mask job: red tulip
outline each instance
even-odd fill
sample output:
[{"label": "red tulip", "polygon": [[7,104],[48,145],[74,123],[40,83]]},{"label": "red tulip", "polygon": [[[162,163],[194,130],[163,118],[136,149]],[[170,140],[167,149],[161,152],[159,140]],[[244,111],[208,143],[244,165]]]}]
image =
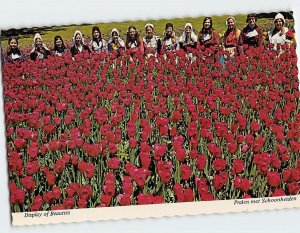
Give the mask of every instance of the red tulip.
[{"label": "red tulip", "polygon": [[214,169],[217,171],[221,171],[225,169],[226,165],[227,164],[225,159],[219,158],[217,160],[216,158],[213,162]]},{"label": "red tulip", "polygon": [[267,175],[267,180],[269,185],[273,187],[278,187],[281,181],[280,176],[281,175],[277,172],[268,172]]},{"label": "red tulip", "polygon": [[188,180],[192,174],[193,171],[191,169],[188,165],[184,164],[183,165],[182,164],[180,168],[181,174],[181,178],[184,180]]},{"label": "red tulip", "polygon": [[21,178],[21,182],[23,187],[28,191],[33,191],[35,189],[36,185],[36,184],[32,176],[28,176]]},{"label": "red tulip", "polygon": [[131,199],[130,195],[123,194],[119,194],[118,196],[118,200],[121,206],[126,206],[130,205],[131,201]]}]

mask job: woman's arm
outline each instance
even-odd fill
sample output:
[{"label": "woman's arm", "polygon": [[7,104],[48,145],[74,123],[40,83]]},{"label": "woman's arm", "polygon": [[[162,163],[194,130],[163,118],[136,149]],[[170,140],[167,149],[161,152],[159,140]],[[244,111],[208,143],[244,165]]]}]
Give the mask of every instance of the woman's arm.
[{"label": "woman's arm", "polygon": [[144,53],[144,44],[142,39],[140,39],[139,42],[138,51],[142,53]]},{"label": "woman's arm", "polygon": [[256,29],[258,33],[257,38],[258,46],[264,45],[263,44],[264,40],[263,35],[263,31],[260,27],[256,27],[258,28]]}]

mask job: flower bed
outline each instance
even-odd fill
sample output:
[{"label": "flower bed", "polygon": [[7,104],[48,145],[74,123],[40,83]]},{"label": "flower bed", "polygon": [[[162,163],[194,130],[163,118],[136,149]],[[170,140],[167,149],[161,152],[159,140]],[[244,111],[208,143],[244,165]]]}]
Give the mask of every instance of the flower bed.
[{"label": "flower bed", "polygon": [[300,124],[297,58],[295,47],[284,47],[281,54],[261,47],[247,50],[246,55],[239,56],[223,66],[212,57],[205,57],[194,50],[192,59],[181,50],[164,56],[145,58],[139,53],[131,60],[128,51],[118,58],[113,54],[80,54],[73,60],[71,56],[55,57],[36,62],[30,61],[17,64],[3,64],[4,102],[9,174],[10,197],[12,212],[16,212],[98,207],[233,199],[290,195],[299,194],[300,166]]}]

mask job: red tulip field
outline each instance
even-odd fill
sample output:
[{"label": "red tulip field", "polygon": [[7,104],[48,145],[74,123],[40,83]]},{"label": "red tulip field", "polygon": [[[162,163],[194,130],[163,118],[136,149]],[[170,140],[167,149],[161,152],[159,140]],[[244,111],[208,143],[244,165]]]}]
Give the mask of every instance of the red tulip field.
[{"label": "red tulip field", "polygon": [[10,198],[12,212],[36,211],[184,202],[213,201],[219,200],[298,195],[300,188],[300,98],[296,50],[292,44],[275,52],[263,46],[246,50],[245,54],[236,57],[222,65],[217,58],[191,50],[192,56],[187,56],[183,50],[147,58],[142,54],[136,54],[132,59],[129,51],[125,51],[118,57],[114,54],[80,53],[73,60],[70,54],[61,57],[55,56],[39,61],[27,61],[15,64],[3,64],[3,88]]}]

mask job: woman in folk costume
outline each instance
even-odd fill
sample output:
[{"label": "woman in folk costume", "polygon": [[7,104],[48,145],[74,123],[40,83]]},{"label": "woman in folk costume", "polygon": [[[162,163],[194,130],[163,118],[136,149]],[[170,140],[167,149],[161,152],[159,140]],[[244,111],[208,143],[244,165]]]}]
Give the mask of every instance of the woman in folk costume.
[{"label": "woman in folk costume", "polygon": [[142,39],[141,39],[139,34],[135,26],[129,26],[127,33],[127,36],[125,46],[126,50],[130,50],[132,55],[136,53],[144,53],[144,48]]},{"label": "woman in folk costume", "polygon": [[246,22],[248,23],[247,26],[245,26],[241,32],[241,34],[239,40],[239,45],[244,47],[243,48],[245,49],[253,47],[257,47],[263,45],[263,30],[259,27],[256,25],[257,17],[255,13],[250,13],[252,14],[248,14],[247,17]]},{"label": "woman in folk costume", "polygon": [[213,27],[212,17],[205,17],[203,21],[203,26],[198,35],[198,41],[200,50],[203,52],[209,49],[214,50],[212,51],[217,52],[220,44],[220,38],[218,33]]},{"label": "woman in folk costume", "polygon": [[108,51],[111,52],[115,52],[117,56],[120,56],[120,54],[122,50],[125,50],[125,43],[120,37],[118,30],[115,28],[113,28],[111,32],[111,37],[109,41],[108,42]]},{"label": "woman in folk costume", "polygon": [[184,31],[180,38],[179,37],[179,42],[180,48],[186,51],[191,48],[196,48],[197,44],[197,39],[198,39],[196,35],[193,31],[193,28],[191,23],[186,23],[185,28],[184,26]]},{"label": "woman in folk costume", "polygon": [[30,53],[30,56],[31,60],[41,60],[46,58],[50,55],[50,51],[43,42],[41,35],[38,33],[36,33],[34,37],[34,42],[33,47]]},{"label": "woman in folk costume", "polygon": [[173,52],[179,49],[179,39],[175,34],[174,28],[172,23],[167,23],[165,27],[165,31],[164,33],[165,35],[162,41],[162,50],[165,52],[169,52],[173,51]]},{"label": "woman in folk costume", "polygon": [[159,37],[154,35],[154,26],[155,25],[148,23],[145,25],[146,35],[143,39],[145,53],[148,55],[154,54],[152,55],[160,54],[161,49],[162,45],[161,41]]},{"label": "woman in folk costume", "polygon": [[8,47],[9,45],[6,55],[6,62],[11,63],[15,63],[19,62],[24,61],[24,57],[18,46],[18,41],[17,37],[10,37],[8,40]]},{"label": "woman in folk costume", "polygon": [[61,36],[58,35],[54,37],[54,48],[52,53],[55,55],[60,56],[61,56],[66,53],[67,53],[67,49]]},{"label": "woman in folk costume", "polygon": [[71,51],[73,57],[78,54],[84,51],[88,51],[90,54],[90,50],[88,46],[84,44],[84,39],[82,33],[78,30],[76,30],[73,37],[73,45],[70,50],[70,53]]},{"label": "woman in folk costume", "polygon": [[226,20],[227,29],[225,33],[224,32],[223,44],[225,51],[224,57],[225,59],[234,57],[237,54],[239,47],[238,43],[241,32],[240,30],[236,28],[236,20],[233,16],[229,16]]},{"label": "woman in folk costume", "polygon": [[105,52],[107,51],[107,42],[102,38],[102,34],[99,28],[100,27],[94,26],[92,29],[92,39],[90,43],[90,47],[92,51],[95,51],[96,53]]},{"label": "woman in folk costume", "polygon": [[291,30],[284,26],[285,25],[285,21],[284,16],[280,13],[279,13],[275,16],[274,21],[274,28],[269,31],[268,34],[268,39],[271,44],[273,48],[273,50],[277,50],[279,46],[287,43],[290,44],[294,38],[294,34]]}]

